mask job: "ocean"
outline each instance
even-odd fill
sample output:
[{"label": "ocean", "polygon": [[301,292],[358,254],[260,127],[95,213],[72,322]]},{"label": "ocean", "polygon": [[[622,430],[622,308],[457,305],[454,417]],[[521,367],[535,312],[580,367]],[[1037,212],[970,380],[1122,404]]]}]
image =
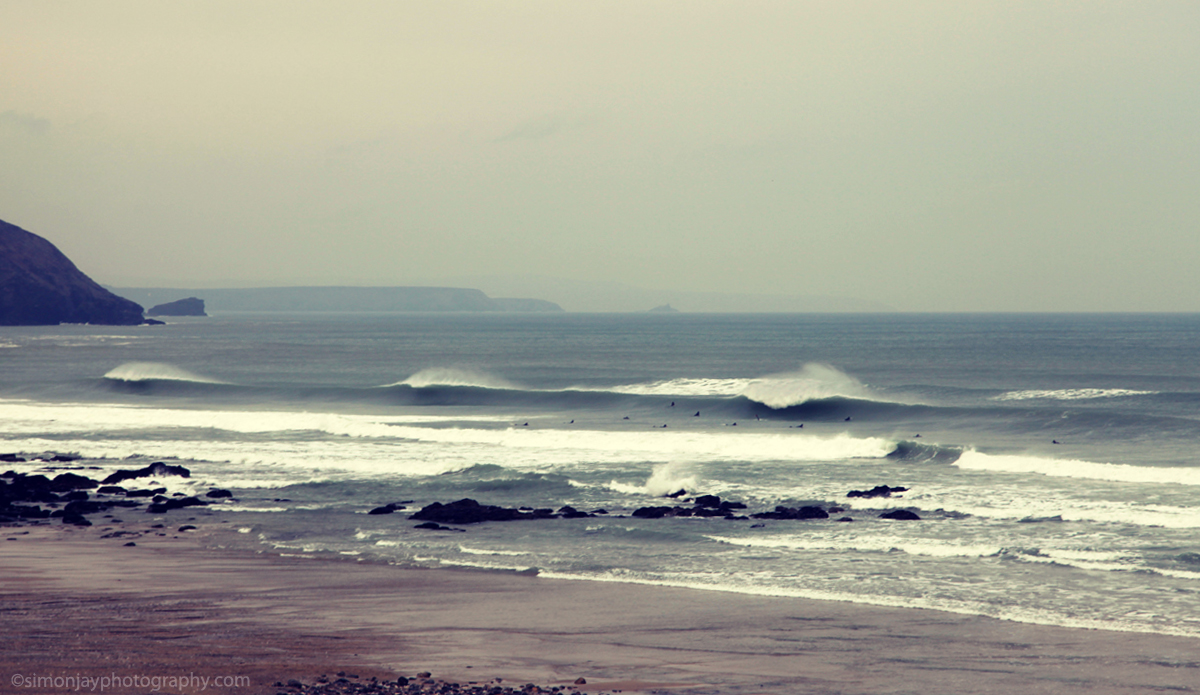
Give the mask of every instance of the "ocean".
[{"label": "ocean", "polygon": [[[587,581],[630,582],[951,611],[1025,622],[1200,637],[1200,315],[263,314],[240,313],[136,327],[79,326],[0,328],[0,451],[31,460],[0,465],[24,473],[76,467],[92,477],[160,461],[187,466],[192,477],[155,479],[174,494],[229,489],[234,498],[164,514],[168,522],[226,526],[238,542],[287,554],[344,556],[409,566],[470,568]],[[464,498],[487,505],[596,512],[586,518],[550,518],[420,529],[408,515],[427,505]],[[637,518],[637,508],[682,505],[703,493],[746,505],[729,516]],[[828,519],[761,519],[752,514],[813,505],[831,511]],[[887,497],[847,497],[880,485],[906,488]],[[918,521],[880,518],[896,508],[916,513]],[[48,463],[47,452],[76,454],[78,461]],[[367,514],[389,502],[404,508],[392,514]],[[120,511],[126,522],[150,517],[145,511]]]}]

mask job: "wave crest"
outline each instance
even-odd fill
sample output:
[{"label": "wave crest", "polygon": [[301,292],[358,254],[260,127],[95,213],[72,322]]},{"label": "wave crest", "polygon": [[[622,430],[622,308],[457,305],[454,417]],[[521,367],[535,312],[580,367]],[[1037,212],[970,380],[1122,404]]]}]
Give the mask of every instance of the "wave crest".
[{"label": "wave crest", "polygon": [[105,374],[104,378],[112,380],[131,382],[139,382],[160,380],[215,384],[226,383],[217,380],[197,375],[184,369],[167,363],[147,362],[129,362],[116,367]]},{"label": "wave crest", "polygon": [[387,386],[409,386],[415,388],[424,388],[436,386],[452,386],[515,390],[520,388],[501,377],[479,370],[461,367],[436,367],[420,370],[406,379]]},{"label": "wave crest", "polygon": [[796,372],[772,375],[753,380],[741,393],[745,397],[774,409],[779,409],[799,405],[809,401],[839,397],[868,398],[868,388],[856,379],[827,364],[811,363]]}]

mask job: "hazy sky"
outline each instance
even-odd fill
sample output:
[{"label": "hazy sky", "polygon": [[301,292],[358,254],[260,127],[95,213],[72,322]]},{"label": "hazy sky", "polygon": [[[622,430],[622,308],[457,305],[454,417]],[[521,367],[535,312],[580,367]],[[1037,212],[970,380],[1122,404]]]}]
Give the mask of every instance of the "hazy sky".
[{"label": "hazy sky", "polygon": [[49,238],[99,282],[126,286],[403,285],[471,275],[542,275],[674,290],[851,296],[913,310],[1200,310],[1200,2],[968,1],[617,2],[584,0],[483,2],[105,1],[3,0],[0,4],[0,218]]}]

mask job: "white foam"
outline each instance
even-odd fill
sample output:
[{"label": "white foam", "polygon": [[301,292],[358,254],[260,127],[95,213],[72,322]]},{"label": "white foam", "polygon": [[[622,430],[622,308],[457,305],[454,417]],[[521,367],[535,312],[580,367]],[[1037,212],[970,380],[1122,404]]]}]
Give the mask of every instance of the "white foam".
[{"label": "white foam", "polygon": [[1040,390],[1022,390],[1008,392],[994,397],[993,400],[1002,401],[1043,400],[1061,400],[1065,401],[1120,397],[1143,395],[1153,395],[1159,392],[1150,391],[1110,388],[1082,388],[1078,389]]},{"label": "white foam", "polygon": [[[398,437],[395,425],[457,422],[457,418],[442,416],[401,415],[394,416],[276,411],[230,411],[146,408],[137,406],[77,404],[36,404],[21,400],[0,400],[0,419],[5,420],[5,432],[13,434],[57,434],[85,431],[125,431],[139,429],[182,428],[212,429],[247,434],[253,433],[320,432],[338,436],[392,438]],[[503,422],[510,418],[499,416],[473,416],[470,420],[480,422]]]},{"label": "white foam", "polygon": [[[650,465],[677,461],[706,462],[725,461],[841,461],[857,458],[883,461],[895,443],[879,438],[856,438],[844,433],[830,437],[794,432],[645,430],[627,431],[560,430],[528,428],[424,427],[411,423],[392,423],[381,417],[315,413],[238,412],[72,405],[52,406],[0,401],[0,419],[6,423],[0,437],[7,449],[18,451],[75,451],[87,458],[123,459],[132,457],[167,458],[225,463],[211,468],[214,474],[240,480],[249,477],[264,488],[352,476],[391,477],[438,474],[465,469],[484,461],[515,470],[571,469],[582,466],[622,464]],[[205,428],[218,431],[191,432],[188,428]],[[224,487],[249,487],[222,481]]]},{"label": "white foam", "polygon": [[834,537],[782,536],[759,538],[742,538],[714,535],[707,535],[712,540],[738,546],[761,548],[814,551],[881,553],[900,551],[910,555],[944,558],[953,557],[985,557],[995,555],[1001,551],[1001,546],[990,544],[967,544],[933,541],[915,542],[911,540],[884,536],[873,536],[869,538],[854,537],[843,539]]},{"label": "white foam", "polygon": [[495,549],[475,549],[460,545],[458,550],[464,554],[475,555],[515,556],[529,555],[534,553],[530,551],[511,551]]},{"label": "white foam", "polygon": [[619,482],[614,480],[608,484],[609,488],[624,494],[640,494],[657,497],[663,496],[681,489],[690,490],[697,489],[700,485],[690,462],[678,461],[674,461],[655,466],[650,476],[644,485],[632,485]]},{"label": "white foam", "polygon": [[1032,456],[983,454],[973,450],[966,450],[953,465],[965,470],[1028,474],[1100,480],[1115,482],[1186,485],[1200,485],[1200,467],[1151,467]]},{"label": "white foam", "polygon": [[[713,396],[736,396],[741,394],[755,381],[751,379],[688,378],[659,381],[642,384],[632,384],[613,387],[602,390],[637,395],[694,397]],[[582,387],[576,390],[596,390]]]}]

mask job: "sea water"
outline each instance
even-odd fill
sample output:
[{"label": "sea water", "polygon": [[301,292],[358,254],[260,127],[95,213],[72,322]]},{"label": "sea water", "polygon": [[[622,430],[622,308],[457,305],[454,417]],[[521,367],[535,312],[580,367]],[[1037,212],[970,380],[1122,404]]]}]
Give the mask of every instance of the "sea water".
[{"label": "sea water", "polygon": [[[157,479],[175,493],[230,489],[235,499],[166,514],[239,529],[247,540],[286,553],[340,554],[404,565],[529,572],[580,580],[631,582],[947,610],[1037,623],[1200,636],[1200,315],[927,315],[247,314],[173,320],[168,326],[0,328],[0,454],[75,453],[92,477],[161,460],[186,465],[192,477]],[[483,523],[445,532],[420,529],[407,516],[426,504],[464,499],[502,506],[607,511],[588,518]],[[681,503],[661,496],[680,490],[746,503],[748,513],[813,504],[844,509],[821,521],[631,517],[636,508]],[[881,485],[909,488],[890,497],[849,498],[846,493]],[[897,508],[916,512],[920,521],[882,520],[880,513]],[[44,471],[49,463],[33,461],[2,465],[23,472]],[[406,508],[390,516],[366,513],[389,502]]]}]

